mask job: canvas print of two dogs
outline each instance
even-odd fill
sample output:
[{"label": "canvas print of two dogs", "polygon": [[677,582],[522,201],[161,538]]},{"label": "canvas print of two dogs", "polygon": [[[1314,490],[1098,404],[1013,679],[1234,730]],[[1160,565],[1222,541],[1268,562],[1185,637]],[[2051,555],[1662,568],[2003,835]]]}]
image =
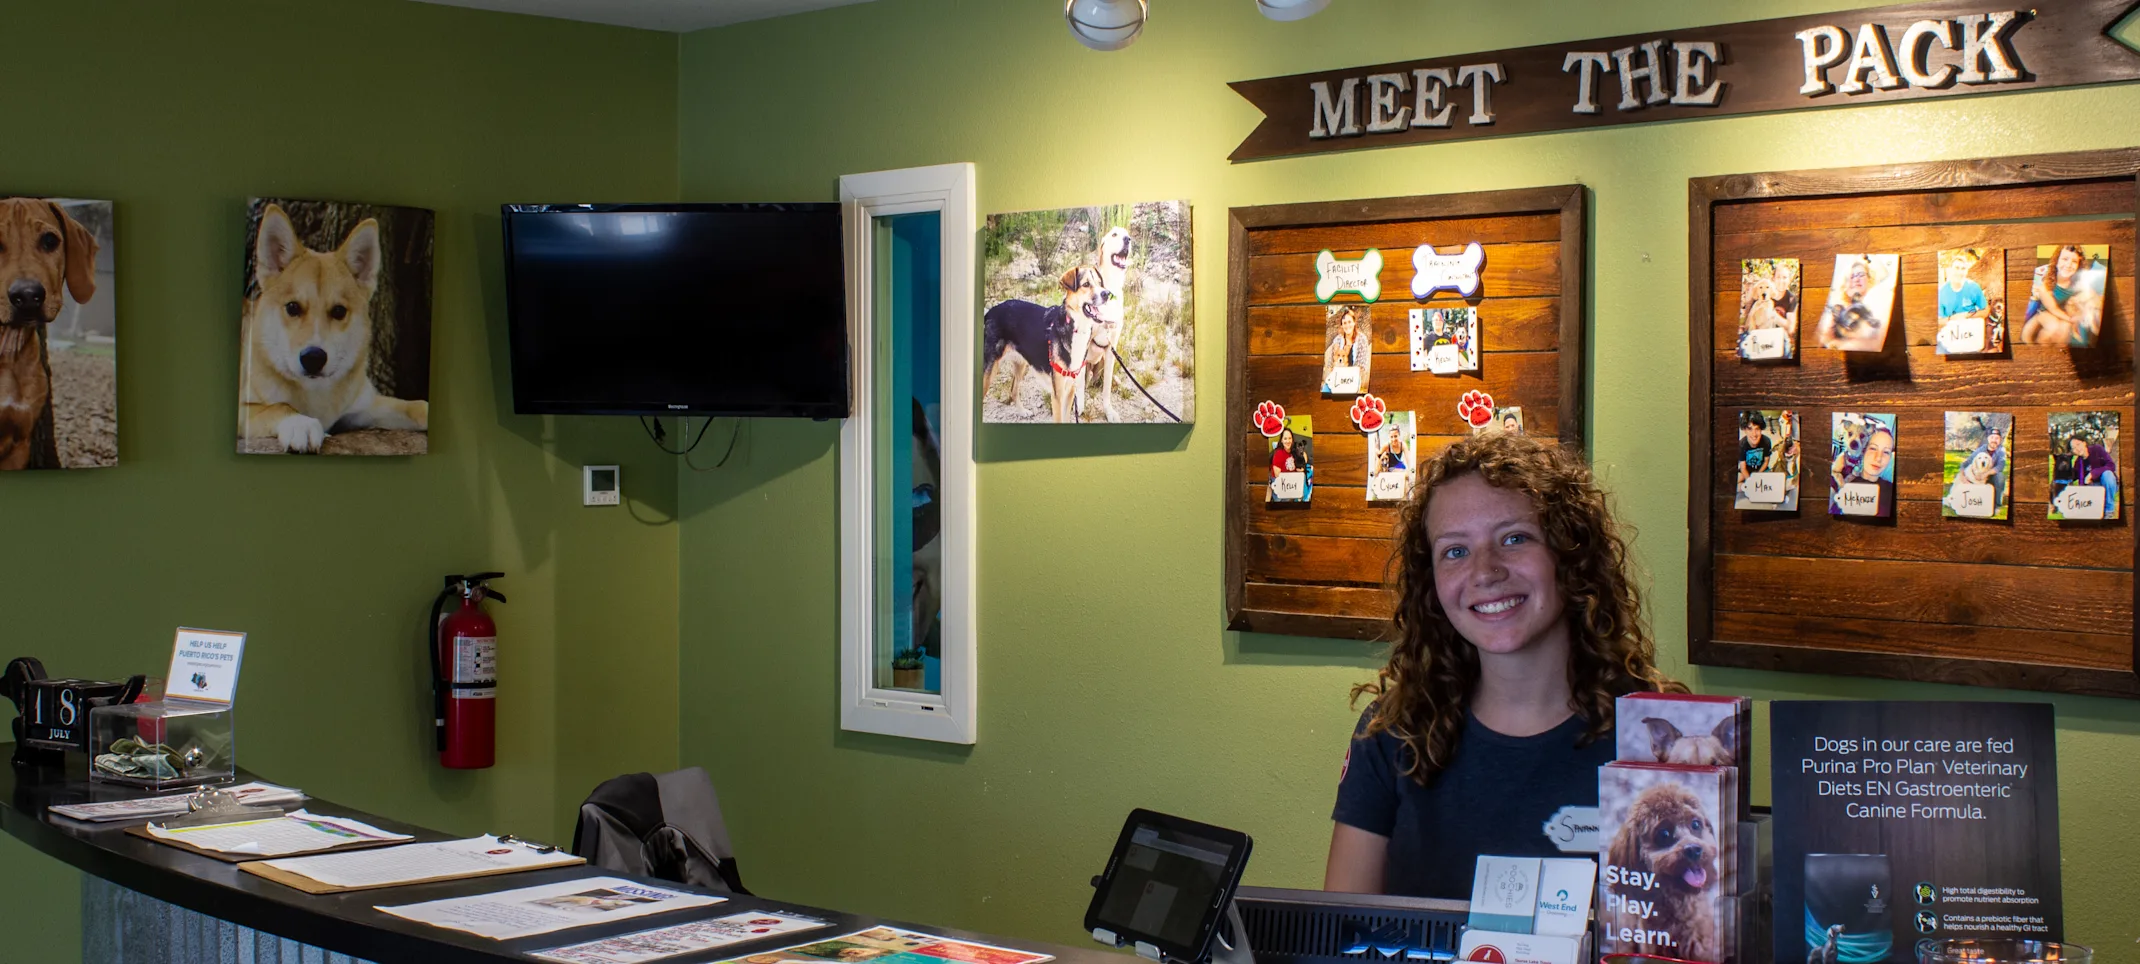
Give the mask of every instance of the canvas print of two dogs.
[{"label": "canvas print of two dogs", "polygon": [[982,420],[987,423],[1189,423],[1194,421],[1194,310],[1190,204],[1184,200],[990,215],[983,233],[984,311],[982,322]]},{"label": "canvas print of two dogs", "polygon": [[1746,757],[1751,704],[1743,698],[1634,693],[1616,701],[1617,760],[1600,771],[1600,865],[1599,950],[1607,954],[1638,953],[1692,961],[1725,962],[1735,941],[1736,919],[1724,897],[1737,893],[1738,824],[1749,802],[1739,769]]},{"label": "canvas print of two dogs", "polygon": [[431,210],[367,204],[259,198],[249,204],[241,322],[240,401],[237,423],[237,451],[248,454],[413,455],[428,451],[428,402],[434,220]]},{"label": "canvas print of two dogs", "polygon": [[116,378],[116,299],[113,208],[111,201],[36,197],[0,197],[0,286],[5,288],[6,304],[0,308],[0,470],[87,468],[116,466],[118,456]]}]

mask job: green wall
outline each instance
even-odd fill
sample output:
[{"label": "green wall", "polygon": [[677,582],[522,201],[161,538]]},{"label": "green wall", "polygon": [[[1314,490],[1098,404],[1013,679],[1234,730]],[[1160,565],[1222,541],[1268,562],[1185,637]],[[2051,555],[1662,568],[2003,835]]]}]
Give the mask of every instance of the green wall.
[{"label": "green wall", "polygon": [[[982,212],[1177,198],[1193,199],[1198,229],[1201,423],[1194,427],[987,427],[980,433],[980,743],[968,749],[840,732],[836,704],[836,430],[832,424],[756,423],[725,470],[681,474],[682,758],[715,772],[749,884],[768,895],[908,918],[1075,943],[1087,886],[1127,809],[1150,805],[1245,829],[1257,838],[1252,883],[1318,886],[1337,771],[1353,715],[1344,694],[1379,662],[1367,644],[1228,633],[1221,628],[1222,447],[1239,433],[1217,421],[1223,387],[1225,217],[1228,206],[1580,183],[1593,188],[1593,451],[1650,574],[1651,616],[1671,670],[1705,690],[1774,698],[2038,699],[2034,694],[1688,667],[1685,661],[1686,179],[1700,175],[2124,146],[2135,143],[2140,86],[2079,90],[1518,137],[1231,165],[1224,158],[1258,118],[1225,82],[1316,69],[1855,7],[1807,0],[1519,0],[1474,4],[1341,0],[1307,22],[1269,23],[1245,0],[1153,0],[1148,34],[1124,52],[1101,54],[1075,46],[1050,2],[879,0],[874,3],[687,35],[681,56],[681,190],[687,199],[832,199],[839,174],[957,161],[977,162]],[[2138,961],[2140,864],[2140,704],[2058,697],[2068,934],[2112,961]]]},{"label": "green wall", "polygon": [[[628,420],[515,417],[508,394],[497,204],[508,201],[667,199],[676,193],[676,38],[670,35],[468,11],[393,0],[255,0],[181,4],[72,0],[66,3],[7,2],[10,148],[0,153],[0,191],[115,199],[120,329],[121,464],[113,469],[0,476],[9,561],[0,658],[35,653],[56,673],[98,676],[161,671],[178,624],[249,632],[241,691],[241,763],[269,777],[369,810],[454,831],[569,836],[569,814],[595,781],[625,770],[673,767],[676,753],[676,475]],[[245,203],[252,194],[411,204],[437,211],[431,455],[411,458],[286,459],[232,454]],[[500,760],[489,772],[444,772],[429,747],[428,683],[419,649],[424,617],[442,573],[503,569]],[[0,836],[0,962],[76,960],[77,873]],[[629,506],[581,508],[578,465],[621,462]]]}]

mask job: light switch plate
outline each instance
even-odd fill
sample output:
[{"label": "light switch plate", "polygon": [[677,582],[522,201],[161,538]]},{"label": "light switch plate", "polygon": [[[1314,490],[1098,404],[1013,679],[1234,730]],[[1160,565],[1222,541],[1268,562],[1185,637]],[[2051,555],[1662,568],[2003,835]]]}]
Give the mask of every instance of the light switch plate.
[{"label": "light switch plate", "polygon": [[621,499],[621,472],[617,465],[583,465],[583,506],[619,506]]}]

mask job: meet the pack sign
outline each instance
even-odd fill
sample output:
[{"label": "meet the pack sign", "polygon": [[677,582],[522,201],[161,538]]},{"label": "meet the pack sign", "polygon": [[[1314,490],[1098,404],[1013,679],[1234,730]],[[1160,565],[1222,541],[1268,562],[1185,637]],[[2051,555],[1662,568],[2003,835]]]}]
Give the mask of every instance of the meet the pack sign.
[{"label": "meet the pack sign", "polygon": [[1911,961],[1919,939],[1999,937],[2062,940],[2055,732],[2052,706],[2042,703],[1779,701],[1771,704],[1771,784],[1775,827],[1774,960]]}]

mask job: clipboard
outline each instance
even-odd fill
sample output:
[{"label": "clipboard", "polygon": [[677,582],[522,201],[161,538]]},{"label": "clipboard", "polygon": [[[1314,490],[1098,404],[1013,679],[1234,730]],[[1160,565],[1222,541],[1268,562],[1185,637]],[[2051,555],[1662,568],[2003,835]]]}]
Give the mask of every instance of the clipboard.
[{"label": "clipboard", "polygon": [[[552,869],[586,864],[585,859],[560,850],[553,853],[550,858],[539,864],[488,869],[475,871],[396,880],[357,886],[344,886],[325,883],[304,875],[270,866],[268,860],[256,859],[238,863],[237,869],[312,895],[325,895],[512,874],[526,871]],[[312,854],[270,858],[278,860],[326,855],[337,851],[331,850]],[[402,841],[395,844],[402,846],[421,845],[422,842]],[[335,850],[350,850],[375,849],[368,847],[343,847]]]},{"label": "clipboard", "polygon": [[360,850],[416,842],[409,840],[356,840],[319,849],[264,858],[257,854],[230,853],[202,848],[185,841],[157,837],[147,832],[147,823],[125,827],[127,834],[185,851],[228,863],[239,863],[268,859],[282,859],[286,857],[315,856],[346,851]]}]

